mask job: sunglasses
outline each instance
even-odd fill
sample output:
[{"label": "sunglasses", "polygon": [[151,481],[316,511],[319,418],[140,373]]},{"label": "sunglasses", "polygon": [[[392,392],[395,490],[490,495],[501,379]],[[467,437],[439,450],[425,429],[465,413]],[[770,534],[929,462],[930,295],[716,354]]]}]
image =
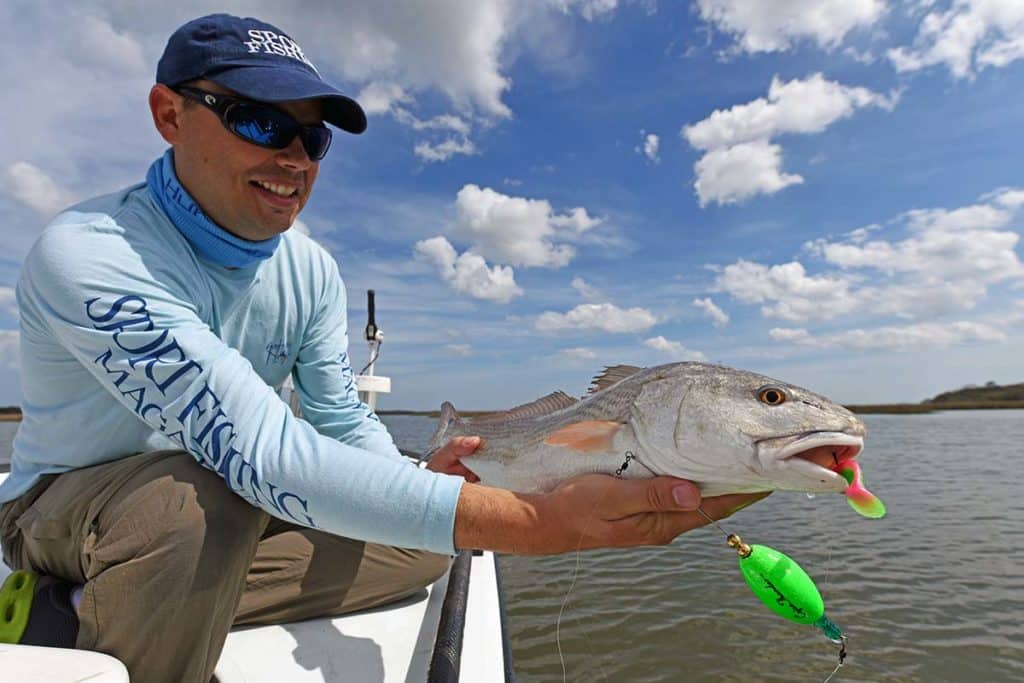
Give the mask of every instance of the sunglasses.
[{"label": "sunglasses", "polygon": [[326,155],[332,140],[332,132],[323,124],[302,125],[286,113],[270,105],[254,101],[183,86],[173,89],[179,94],[205,106],[217,114],[225,128],[243,140],[265,148],[286,149],[298,135],[307,154],[312,161],[319,161]]}]

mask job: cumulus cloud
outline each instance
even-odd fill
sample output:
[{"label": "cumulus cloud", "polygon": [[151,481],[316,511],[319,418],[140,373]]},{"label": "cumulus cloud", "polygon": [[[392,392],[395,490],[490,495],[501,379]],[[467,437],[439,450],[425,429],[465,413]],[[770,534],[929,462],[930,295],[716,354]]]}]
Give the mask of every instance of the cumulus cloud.
[{"label": "cumulus cloud", "polygon": [[574,347],[563,349],[560,353],[561,355],[572,361],[584,361],[595,360],[597,357],[597,353],[591,349],[584,347]]},{"label": "cumulus cloud", "polygon": [[374,115],[392,112],[408,112],[402,109],[396,105],[409,102],[411,98],[399,84],[376,81],[368,84],[360,91],[356,98],[367,115]]},{"label": "cumulus cloud", "polygon": [[44,216],[48,217],[54,215],[74,202],[74,195],[60,186],[43,170],[27,162],[19,161],[9,166],[1,176],[5,193],[19,202],[28,206]]},{"label": "cumulus cloud", "polygon": [[1007,339],[1006,334],[990,325],[976,322],[960,321],[951,323],[923,323],[900,326],[889,326],[870,329],[853,329],[839,333],[815,337],[803,329],[773,328],[769,335],[777,341],[821,348],[839,348],[849,350],[901,350],[906,351],[937,347],[941,348],[977,342],[1001,342]]},{"label": "cumulus cloud", "polygon": [[724,204],[740,202],[756,194],[772,194],[791,184],[803,182],[802,176],[782,173],[781,148],[770,141],[781,134],[818,134],[838,120],[852,116],[856,110],[873,106],[891,110],[898,99],[898,94],[886,96],[862,87],[846,86],[826,79],[819,72],[803,80],[782,81],[776,76],[772,80],[767,97],[724,110],[717,110],[705,119],[682,128],[681,135],[695,148],[705,153],[695,166],[695,187],[702,207],[712,201]]},{"label": "cumulus cloud", "polygon": [[415,155],[422,160],[428,162],[439,162],[446,161],[456,154],[471,155],[476,153],[476,146],[466,138],[457,138],[451,137],[437,144],[432,144],[428,142],[419,142],[414,149]]},{"label": "cumulus cloud", "polygon": [[612,333],[632,333],[645,331],[657,323],[657,318],[649,310],[638,307],[623,309],[609,303],[582,304],[565,313],[545,312],[538,317],[535,326],[538,331],[555,332],[566,330],[602,331]]},{"label": "cumulus cloud", "polygon": [[644,340],[644,345],[669,356],[678,361],[690,360],[695,361],[705,360],[706,356],[702,353],[698,351],[689,350],[680,343],[675,341],[671,341],[662,336],[658,336]]},{"label": "cumulus cloud", "polygon": [[[801,261],[769,266],[740,260],[719,270],[716,287],[742,303],[761,304],[762,315],[795,322],[835,319],[859,312],[921,320],[971,310],[986,296],[992,286],[1005,282],[1024,282],[1024,266],[1016,252],[1021,235],[1011,228],[1023,204],[1019,188],[1002,188],[983,197],[979,203],[952,209],[918,209],[899,215],[884,227],[878,226],[855,230],[839,240],[818,239],[805,244],[805,252],[833,267],[833,271],[810,275]],[[903,231],[902,239],[881,239],[882,230]]]},{"label": "cumulus cloud", "polygon": [[522,290],[515,284],[514,272],[511,267],[496,266],[489,268],[484,258],[478,254],[469,251],[459,254],[447,239],[440,236],[416,242],[415,253],[417,257],[436,266],[442,278],[452,286],[456,291],[467,294],[475,298],[504,303],[522,294]]},{"label": "cumulus cloud", "polygon": [[955,78],[972,78],[977,71],[986,67],[1002,67],[1024,57],[1024,4],[1016,0],[955,0],[947,9],[936,9],[927,13],[922,19],[912,48],[901,47],[890,50],[887,54],[897,71],[914,71],[943,64]]},{"label": "cumulus cloud", "polygon": [[761,311],[765,317],[774,317],[792,321],[801,321],[811,319],[832,319],[854,311],[861,305],[861,300],[850,290],[854,283],[851,278],[840,276],[810,276],[800,262],[794,261],[785,264],[770,266],[740,260],[723,269],[717,279],[716,286],[742,303],[763,304]]},{"label": "cumulus cloud", "polygon": [[986,294],[990,286],[1005,281],[1024,279],[1024,267],[1015,251],[1021,235],[1010,228],[1020,208],[1021,190],[1014,188],[1003,188],[982,198],[981,203],[954,209],[920,209],[907,212],[893,222],[903,225],[909,236],[897,241],[879,239],[835,241],[817,240],[806,245],[808,251],[845,270],[872,270],[890,277],[884,286],[864,287],[859,294],[861,299],[879,311],[914,317],[970,309]]},{"label": "cumulus cloud", "polygon": [[773,194],[790,185],[803,183],[804,179],[798,174],[790,174],[782,172],[781,146],[763,141],[756,141],[708,151],[695,165],[696,178],[694,186],[702,207],[713,201],[722,204],[739,203],[759,194]]},{"label": "cumulus cloud", "polygon": [[660,162],[659,152],[660,144],[660,139],[658,135],[652,133],[646,134],[641,130],[642,140],[642,145],[636,147],[635,151],[644,155],[650,161],[656,164]]},{"label": "cumulus cloud", "polygon": [[571,11],[578,11],[586,20],[591,21],[605,16],[615,11],[618,5],[618,0],[547,0],[554,6],[567,13]]},{"label": "cumulus cloud", "polygon": [[0,286],[0,310],[7,312],[13,316],[17,317],[18,311],[15,292],[14,288]]},{"label": "cumulus cloud", "polygon": [[474,251],[493,261],[514,265],[558,268],[567,265],[575,255],[575,250],[571,245],[554,241],[572,239],[600,224],[603,220],[593,217],[582,207],[571,209],[567,214],[556,214],[547,200],[508,196],[490,189],[468,184],[459,191],[455,202],[457,217],[453,235],[472,243]]},{"label": "cumulus cloud", "polygon": [[722,327],[728,324],[730,320],[729,316],[709,298],[698,299],[693,300],[692,304],[696,307],[704,311],[705,315],[712,320],[712,324],[716,327]]},{"label": "cumulus cloud", "polygon": [[147,63],[142,46],[138,39],[126,31],[117,31],[105,20],[92,15],[86,15],[76,25],[76,30],[69,34],[70,38],[77,43],[76,55],[86,63],[105,68],[113,72],[131,76],[149,75],[153,67]]},{"label": "cumulus cloud", "polygon": [[17,370],[20,366],[19,332],[16,330],[0,330],[0,367],[4,367]]},{"label": "cumulus cloud", "polygon": [[570,285],[586,300],[592,301],[605,299],[605,297],[600,291],[589,284],[582,277],[574,277]]},{"label": "cumulus cloud", "polygon": [[826,49],[832,49],[839,45],[850,31],[871,26],[885,13],[885,0],[698,0],[697,5],[701,18],[736,38],[738,49],[751,53],[784,51],[800,40],[809,40]]}]

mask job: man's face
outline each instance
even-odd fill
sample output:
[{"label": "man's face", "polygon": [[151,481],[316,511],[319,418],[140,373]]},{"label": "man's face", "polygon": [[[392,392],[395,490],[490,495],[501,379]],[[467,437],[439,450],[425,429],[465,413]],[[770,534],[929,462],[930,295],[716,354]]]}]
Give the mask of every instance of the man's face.
[{"label": "man's face", "polygon": [[[270,149],[247,142],[226,129],[213,111],[197,103],[182,108],[179,135],[174,144],[175,169],[180,181],[213,221],[235,235],[253,241],[265,240],[283,232],[291,226],[308,199],[318,172],[319,163],[310,160],[298,136],[283,150]],[[323,122],[319,100],[300,100],[274,104],[303,125]],[[213,93],[235,95],[230,91],[210,81],[197,81],[194,86]]]}]

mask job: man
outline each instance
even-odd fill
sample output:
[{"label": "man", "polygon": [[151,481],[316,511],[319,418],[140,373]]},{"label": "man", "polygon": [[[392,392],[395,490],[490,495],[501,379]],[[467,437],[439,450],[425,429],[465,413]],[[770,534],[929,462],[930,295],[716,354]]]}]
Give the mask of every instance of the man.
[{"label": "man", "polygon": [[[423,471],[401,458],[383,425],[358,399],[348,361],[344,289],[333,258],[309,239],[289,229],[308,198],[332,136],[325,123],[356,134],[367,126],[360,106],[323,81],[300,47],[278,28],[256,20],[216,14],[186,23],[170,37],[149,98],[155,128],[171,147],[148,171],[146,183],[74,206],[51,222],[26,259],[19,287],[25,416],[14,445],[12,474],[0,488],[0,536],[8,564],[32,572],[18,579],[31,610],[28,624],[9,640],[107,651],[125,662],[133,680],[208,682],[230,627],[344,613],[392,601],[422,588],[444,572],[455,549],[479,548],[521,553],[552,553],[592,547],[663,543],[703,523],[696,486],[679,480],[620,481],[596,474],[571,480],[549,495],[529,496],[482,487],[459,461],[480,445],[475,436],[449,442]],[[274,391],[291,374],[301,400],[303,419],[295,419]],[[755,499],[756,495],[704,500],[704,509],[718,518]]]}]

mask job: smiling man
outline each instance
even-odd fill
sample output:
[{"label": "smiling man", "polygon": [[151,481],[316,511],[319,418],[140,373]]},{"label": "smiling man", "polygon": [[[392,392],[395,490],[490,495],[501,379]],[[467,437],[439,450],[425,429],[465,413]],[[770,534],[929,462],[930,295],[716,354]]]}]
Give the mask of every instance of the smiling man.
[{"label": "smiling man", "polygon": [[[365,609],[412,594],[443,573],[455,549],[478,548],[527,553],[549,553],[595,547],[663,543],[702,523],[696,486],[680,480],[619,481],[595,474],[572,480],[549,494],[528,496],[480,486],[459,461],[480,446],[475,436],[450,441],[423,470],[401,457],[380,420],[359,401],[347,355],[345,291],[334,259],[310,239],[290,228],[309,197],[336,127],[355,134],[366,128],[360,105],[326,83],[298,45],[278,28],[254,19],[212,14],[185,24],[170,37],[148,100],[156,129],[171,148],[151,165],[144,183],[76,205],[55,217],[26,258],[17,294],[20,313],[24,420],[14,443],[11,475],[0,487],[0,535],[7,564],[22,571],[0,589],[0,603],[23,604],[28,623],[0,623],[0,641],[107,651],[125,662],[134,681],[208,682],[232,625],[276,623]],[[704,510],[720,518],[757,496],[734,496],[704,501]],[[294,417],[275,391],[290,375],[299,394],[303,418]]]}]

